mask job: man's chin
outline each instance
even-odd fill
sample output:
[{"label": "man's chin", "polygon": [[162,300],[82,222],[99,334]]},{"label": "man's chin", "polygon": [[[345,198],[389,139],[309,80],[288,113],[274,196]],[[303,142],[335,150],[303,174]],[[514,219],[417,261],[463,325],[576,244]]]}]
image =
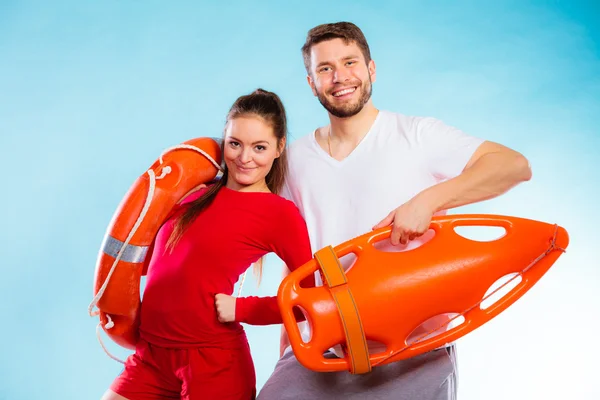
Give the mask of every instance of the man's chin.
[{"label": "man's chin", "polygon": [[354,116],[360,112],[364,108],[364,104],[357,104],[361,101],[355,101],[351,103],[347,103],[343,105],[334,105],[335,97],[332,102],[327,98],[324,102],[322,98],[319,98],[319,100],[322,105],[329,113],[338,118],[349,118]]},{"label": "man's chin", "polygon": [[340,107],[333,107],[329,106],[331,107],[326,107],[331,114],[339,118],[349,118],[354,116],[359,113],[362,109],[363,107],[356,106],[352,107],[338,108]]}]

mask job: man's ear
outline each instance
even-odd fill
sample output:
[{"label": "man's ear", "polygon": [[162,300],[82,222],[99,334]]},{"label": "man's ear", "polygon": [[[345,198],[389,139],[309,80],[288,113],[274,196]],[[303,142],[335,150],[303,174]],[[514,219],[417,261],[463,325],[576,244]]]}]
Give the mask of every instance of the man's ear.
[{"label": "man's ear", "polygon": [[376,66],[374,61],[372,59],[368,64],[368,70],[371,78],[371,82],[374,83],[376,80]]},{"label": "man's ear", "polygon": [[314,96],[316,97],[317,96],[317,92],[315,86],[314,81],[310,75],[310,74],[305,78],[307,78],[307,82],[311,88],[312,91]]}]

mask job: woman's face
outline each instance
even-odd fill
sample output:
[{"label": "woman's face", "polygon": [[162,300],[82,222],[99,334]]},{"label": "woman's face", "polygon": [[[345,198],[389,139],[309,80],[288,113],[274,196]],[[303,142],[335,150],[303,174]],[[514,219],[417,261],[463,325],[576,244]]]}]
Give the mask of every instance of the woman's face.
[{"label": "woman's face", "polygon": [[279,157],[282,147],[274,133],[272,126],[259,116],[240,116],[230,120],[225,128],[224,149],[224,159],[228,169],[227,187],[234,190],[253,191],[259,191],[268,190],[265,179],[272,167],[274,160]]}]

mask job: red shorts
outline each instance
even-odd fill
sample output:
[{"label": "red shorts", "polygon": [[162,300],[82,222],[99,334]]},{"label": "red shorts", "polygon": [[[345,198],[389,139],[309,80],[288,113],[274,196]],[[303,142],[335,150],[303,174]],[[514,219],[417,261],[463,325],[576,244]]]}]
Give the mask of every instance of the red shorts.
[{"label": "red shorts", "polygon": [[154,346],[145,341],[140,340],[133,355],[129,356],[125,363],[125,368],[112,384],[110,389],[120,395],[132,400],[162,399],[207,400],[217,399],[222,400],[254,400],[256,395],[256,380],[254,367],[248,343],[241,344],[239,348],[222,348],[208,347],[184,349],[171,349]]}]

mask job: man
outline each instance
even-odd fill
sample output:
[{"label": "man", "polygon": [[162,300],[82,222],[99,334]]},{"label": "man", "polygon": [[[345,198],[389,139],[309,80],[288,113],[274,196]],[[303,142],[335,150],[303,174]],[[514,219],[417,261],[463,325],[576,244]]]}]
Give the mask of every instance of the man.
[{"label": "man", "polygon": [[[376,69],[366,40],[361,30],[352,23],[340,22],[317,26],[308,32],[306,42],[302,48],[309,86],[329,115],[330,125],[320,128],[291,144],[289,154],[289,171],[283,195],[296,203],[307,223],[313,252],[329,245],[335,246],[371,230],[392,224],[391,245],[398,251],[411,249],[425,242],[432,217],[452,208],[496,197],[531,177],[529,162],[521,154],[499,144],[470,136],[433,118],[412,117],[376,109],[371,98],[372,83],[376,80]],[[297,361],[283,334],[282,341],[283,355],[259,395],[258,400],[311,399],[456,399],[456,371],[454,346],[450,345],[409,359],[376,367],[369,374],[355,375],[346,372],[318,373],[305,368]],[[341,354],[337,347],[325,355],[331,358]],[[303,326],[305,341],[309,336],[308,326]],[[376,349],[376,344],[370,344],[370,351]],[[322,283],[317,273],[317,285]]]}]

